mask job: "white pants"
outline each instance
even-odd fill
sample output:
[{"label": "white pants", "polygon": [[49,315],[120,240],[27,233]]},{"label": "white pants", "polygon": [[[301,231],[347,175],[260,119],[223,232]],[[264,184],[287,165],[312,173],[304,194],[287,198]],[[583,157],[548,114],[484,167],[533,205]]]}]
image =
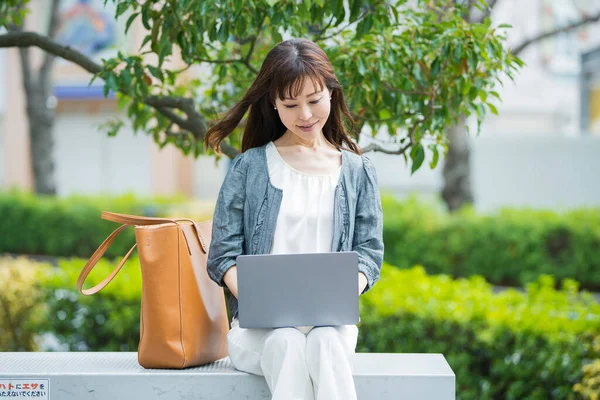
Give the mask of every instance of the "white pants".
[{"label": "white pants", "polygon": [[237,319],[234,319],[228,337],[228,350],[230,359],[235,368],[241,371],[264,376],[272,395],[272,400],[355,400],[356,394],[352,372],[353,358],[357,342],[358,328],[353,325],[334,327],[315,327],[306,335],[294,328],[266,329],[240,329]]}]

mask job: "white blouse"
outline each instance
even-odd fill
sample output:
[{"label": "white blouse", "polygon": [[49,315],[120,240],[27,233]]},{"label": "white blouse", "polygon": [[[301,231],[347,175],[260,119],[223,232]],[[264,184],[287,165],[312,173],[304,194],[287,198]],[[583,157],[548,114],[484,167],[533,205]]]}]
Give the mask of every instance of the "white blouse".
[{"label": "white blouse", "polygon": [[[333,217],[335,190],[338,183],[341,171],[341,166],[333,173],[326,175],[316,175],[304,173],[296,170],[284,161],[273,142],[269,142],[266,149],[268,172],[272,184],[283,191],[283,196],[276,224],[271,254],[323,253],[331,251],[333,235]],[[310,326],[298,326],[297,329],[306,335],[314,327]]]},{"label": "white blouse", "polygon": [[269,142],[266,148],[268,170],[271,183],[276,187],[283,190],[283,196],[277,220],[272,250],[271,254],[319,253],[330,252],[333,238],[333,217],[335,189],[338,183],[341,171],[341,165],[335,172],[325,175],[316,175],[304,173],[296,170],[285,162],[273,142]]}]

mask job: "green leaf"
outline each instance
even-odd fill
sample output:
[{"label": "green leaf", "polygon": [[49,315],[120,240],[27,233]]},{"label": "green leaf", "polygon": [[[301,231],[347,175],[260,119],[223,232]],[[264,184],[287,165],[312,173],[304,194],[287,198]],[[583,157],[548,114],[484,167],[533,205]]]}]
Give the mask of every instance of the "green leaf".
[{"label": "green leaf", "polygon": [[163,75],[161,69],[157,68],[153,66],[147,66],[148,69],[153,76],[162,81],[163,79]]},{"label": "green leaf", "polygon": [[118,91],[118,84],[117,79],[115,75],[111,73],[112,74],[109,74],[106,80],[105,91],[105,98],[108,93],[108,89],[115,91]]},{"label": "green leaf", "polygon": [[126,2],[122,2],[117,5],[116,13],[115,17],[118,18],[128,10],[130,6],[130,4]]},{"label": "green leaf", "polygon": [[369,32],[372,26],[373,21],[372,20],[372,16],[368,15],[358,23],[356,30],[355,40],[356,39],[360,39]]},{"label": "green leaf", "polygon": [[454,62],[458,64],[458,63],[462,62],[462,52],[463,48],[461,44],[459,43],[454,49],[453,55],[454,61]]},{"label": "green leaf", "polygon": [[460,81],[462,84],[462,88],[461,92],[463,96],[467,95],[471,89],[472,87],[472,80],[470,79],[461,79]]},{"label": "green leaf", "polygon": [[130,28],[130,27],[134,20],[138,17],[140,13],[138,12],[137,12],[130,15],[126,23],[125,32],[126,34]]},{"label": "green leaf", "polygon": [[144,47],[152,38],[151,39],[151,35],[146,35],[140,47],[140,49]]},{"label": "green leaf", "polygon": [[125,68],[127,69],[123,69],[120,74],[120,77],[125,87],[127,88],[130,86],[132,79],[131,73],[130,73],[129,69]]},{"label": "green leaf", "polygon": [[245,35],[247,34],[246,29],[247,31],[247,22],[245,18],[241,17],[237,19],[236,28],[237,32],[241,35]]},{"label": "green leaf", "polygon": [[436,145],[431,145],[430,148],[433,154],[433,157],[429,165],[430,165],[430,168],[433,169],[437,166],[439,159],[439,153]]},{"label": "green leaf", "polygon": [[420,168],[424,160],[425,156],[425,152],[423,146],[419,143],[417,143],[412,147],[410,155],[412,160],[411,175]]},{"label": "green leaf", "polygon": [[479,93],[479,92],[476,87],[471,87],[470,91],[469,92],[469,101],[474,101],[477,97]]},{"label": "green leaf", "polygon": [[494,115],[498,115],[498,111],[496,107],[492,104],[490,103],[486,103],[486,104],[490,110]]},{"label": "green leaf", "polygon": [[101,73],[97,73],[93,75],[88,84],[89,87],[97,78],[98,78]]},{"label": "green leaf", "polygon": [[142,21],[143,25],[147,30],[151,30],[151,27],[149,22],[150,20],[150,8],[151,4],[152,3],[148,2],[142,6]]},{"label": "green leaf", "polygon": [[360,12],[363,5],[363,1],[359,0],[351,0],[350,13],[350,21],[354,21],[358,17]]},{"label": "green leaf", "polygon": [[359,74],[364,76],[368,71],[368,69],[364,60],[363,57],[359,57],[357,61],[358,66],[358,70]]},{"label": "green leaf", "polygon": [[116,96],[117,101],[117,105],[118,109],[122,111],[129,102],[131,99],[131,98],[120,93],[117,93]]},{"label": "green leaf", "polygon": [[470,56],[468,59],[469,72],[473,74],[476,72],[477,67],[479,59],[478,58],[477,54],[474,52],[473,51],[470,55]]},{"label": "green leaf", "polygon": [[380,120],[384,120],[389,119],[392,115],[390,111],[386,109],[381,109],[379,112],[379,118]]},{"label": "green leaf", "polygon": [[433,77],[437,77],[439,75],[440,71],[441,63],[440,58],[436,58],[432,64],[431,65],[431,69],[430,69],[432,78]]},{"label": "green leaf", "polygon": [[481,90],[479,93],[479,98],[484,102],[486,102],[487,98],[487,94],[485,90]]}]

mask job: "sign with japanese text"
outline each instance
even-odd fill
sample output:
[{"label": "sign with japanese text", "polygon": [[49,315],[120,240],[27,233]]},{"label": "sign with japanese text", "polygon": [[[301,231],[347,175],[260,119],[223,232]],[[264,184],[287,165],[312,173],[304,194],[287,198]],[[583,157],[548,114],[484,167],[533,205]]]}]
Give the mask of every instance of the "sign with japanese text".
[{"label": "sign with japanese text", "polygon": [[49,399],[49,379],[0,379],[0,399],[9,398],[17,398],[21,399],[26,398]]}]

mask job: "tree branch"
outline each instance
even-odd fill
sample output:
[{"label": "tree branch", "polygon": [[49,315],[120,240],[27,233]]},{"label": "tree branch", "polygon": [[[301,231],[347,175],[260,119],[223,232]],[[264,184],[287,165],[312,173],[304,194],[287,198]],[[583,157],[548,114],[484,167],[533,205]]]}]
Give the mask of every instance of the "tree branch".
[{"label": "tree branch", "polygon": [[[56,56],[61,57],[78,65],[92,74],[97,74],[103,71],[103,66],[97,63],[78,51],[67,46],[62,45],[49,38],[33,32],[22,32],[15,26],[9,33],[0,35],[0,48],[11,47],[18,47],[25,56],[28,63],[28,55],[27,51],[29,47],[37,47]],[[149,96],[141,100],[146,104],[154,108],[160,113],[175,123],[181,128],[192,133],[197,140],[202,141],[207,130],[206,118],[196,110],[193,99],[164,96]],[[239,154],[239,150],[224,142],[221,147],[223,153],[232,158]],[[178,109],[185,113],[187,118],[180,117],[172,109]],[[24,67],[24,77],[31,79],[30,75]]]},{"label": "tree branch", "polygon": [[[195,108],[193,100],[188,98],[164,97],[150,96],[145,99],[145,103],[153,107],[164,116],[176,124],[182,129],[191,133],[198,141],[203,142],[207,127],[205,119]],[[221,142],[221,149],[223,153],[232,159],[239,154],[239,150],[225,142]],[[184,119],[169,108],[174,108],[182,110],[186,114],[188,118]]]},{"label": "tree branch", "polygon": [[384,86],[385,86],[387,90],[397,93],[399,93],[407,95],[412,95],[431,96],[430,92],[416,90],[410,91],[406,91],[399,89],[396,88],[392,86],[387,82],[384,82]]},{"label": "tree branch", "polygon": [[424,118],[417,121],[414,124],[411,128],[408,135],[409,141],[406,145],[396,150],[390,150],[385,148],[378,144],[373,142],[361,149],[362,152],[364,153],[372,151],[379,152],[392,155],[400,155],[404,153],[411,147],[414,145],[414,138],[417,128],[424,123],[430,118],[432,117],[435,109],[431,101],[430,111]]},{"label": "tree branch", "polygon": [[93,61],[81,53],[67,46],[64,46],[47,37],[34,32],[10,31],[9,33],[0,35],[0,48],[11,47],[27,48],[30,47],[37,47],[54,55],[72,62],[80,66],[87,71],[93,74],[97,74],[103,70],[102,66]]},{"label": "tree branch", "polygon": [[244,59],[240,58],[236,58],[238,59],[226,59],[222,60],[202,59],[197,59],[198,62],[203,62],[215,64],[227,64],[239,62],[243,63],[244,61]]},{"label": "tree branch", "polygon": [[258,71],[250,64],[250,60],[253,53],[264,22],[268,14],[266,13],[262,15],[260,22],[257,28],[257,34],[253,37],[250,48],[247,54],[244,58],[244,63],[251,71],[257,75]]},{"label": "tree branch", "polygon": [[376,152],[380,152],[385,154],[396,155],[400,155],[406,152],[412,145],[412,143],[410,143],[396,150],[390,150],[383,147],[381,145],[374,142],[371,142],[371,143],[363,148],[361,148],[361,152],[363,153],[372,152],[370,151]]},{"label": "tree branch", "polygon": [[318,35],[317,35],[313,38],[313,42],[318,42],[320,39],[321,41],[322,36],[331,25],[334,19],[335,19],[335,15],[332,15],[329,21],[320,31]]},{"label": "tree branch", "polygon": [[190,98],[179,97],[163,96],[149,96],[144,99],[146,104],[153,106],[155,108],[176,108],[181,110],[186,111],[194,107],[194,101]]},{"label": "tree branch", "polygon": [[238,63],[238,62],[244,65],[250,69],[253,73],[258,74],[258,70],[257,70],[244,58],[237,58],[235,59],[214,60],[210,59],[197,59],[198,62],[203,62],[215,64],[225,64]]},{"label": "tree branch", "polygon": [[590,23],[592,23],[600,21],[600,10],[596,14],[583,18],[575,22],[560,28],[555,29],[547,32],[541,33],[528,39],[524,41],[513,49],[512,52],[515,56],[516,55],[520,54],[523,50],[531,45],[543,40],[554,36],[558,34],[567,32],[578,28]]},{"label": "tree branch", "polygon": [[321,36],[313,41],[323,41],[337,36],[346,29],[352,25],[359,22],[370,12],[366,11],[363,11],[362,10],[361,15],[358,16],[356,20],[348,23],[346,25],[339,29],[335,32],[327,36]]},{"label": "tree branch", "polygon": [[[489,0],[486,8],[481,15],[474,19],[473,18],[469,18],[469,22],[476,23],[483,23],[491,14],[498,1],[499,0]],[[473,15],[472,10],[470,13],[471,17]]]}]

